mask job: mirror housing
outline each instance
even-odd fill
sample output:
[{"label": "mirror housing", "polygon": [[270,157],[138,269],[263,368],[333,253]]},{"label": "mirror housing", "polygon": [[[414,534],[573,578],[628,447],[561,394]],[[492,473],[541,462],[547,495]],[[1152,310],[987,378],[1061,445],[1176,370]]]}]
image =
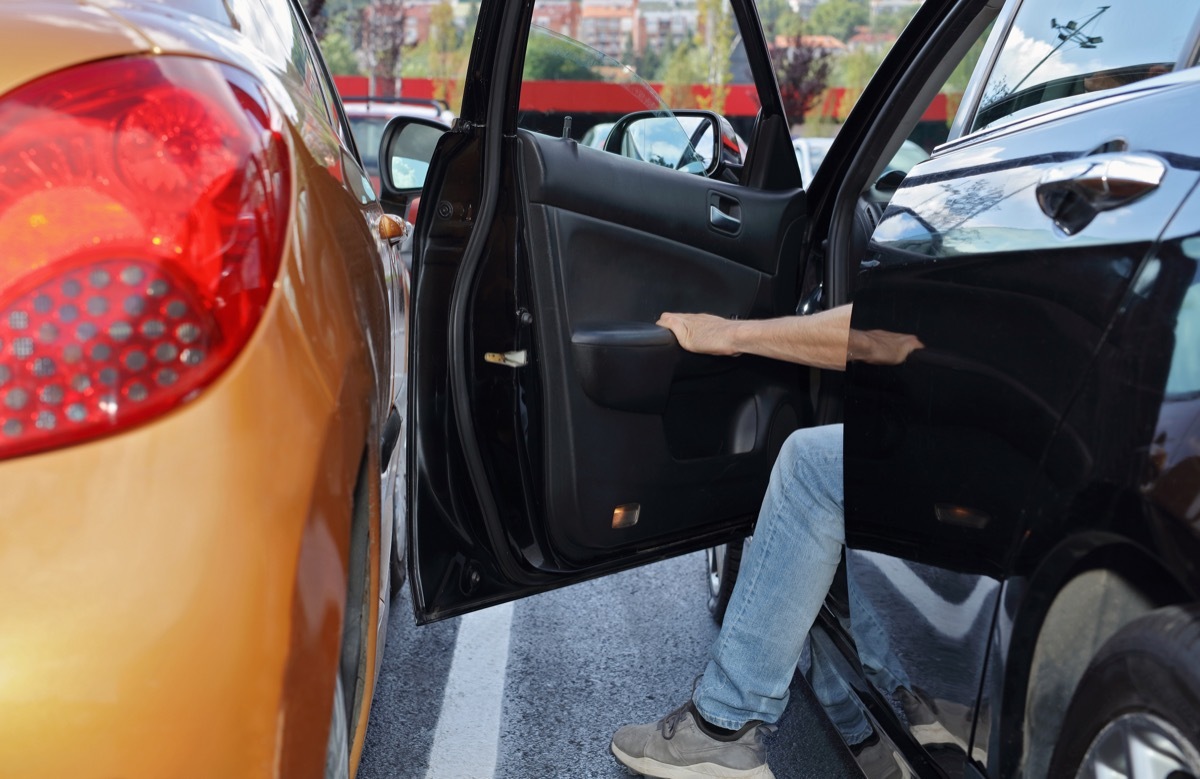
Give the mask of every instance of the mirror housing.
[{"label": "mirror housing", "polygon": [[422,117],[396,116],[388,122],[381,137],[379,153],[381,186],[380,200],[392,211],[402,214],[412,198],[420,193],[437,143],[447,131],[445,124],[436,120]]},{"label": "mirror housing", "polygon": [[604,145],[605,151],[681,171],[711,177],[727,167],[742,165],[744,148],[728,120],[712,111],[687,109],[669,112],[659,111],[641,111],[625,115],[612,126]]}]

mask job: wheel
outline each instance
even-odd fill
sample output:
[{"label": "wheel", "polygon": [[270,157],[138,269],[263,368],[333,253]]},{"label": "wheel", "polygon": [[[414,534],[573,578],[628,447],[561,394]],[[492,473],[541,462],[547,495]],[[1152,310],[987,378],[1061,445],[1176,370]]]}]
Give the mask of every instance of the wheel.
[{"label": "wheel", "polygon": [[333,706],[327,743],[325,779],[348,779],[350,775],[350,753],[362,715],[363,703],[368,693],[365,683],[371,659],[367,657],[368,635],[373,623],[371,605],[378,595],[371,587],[370,538],[371,517],[367,489],[367,474],[371,472],[368,458],[364,457],[359,470],[351,516],[346,598],[333,696]]},{"label": "wheel", "polygon": [[345,691],[339,674],[336,679],[325,763],[324,779],[349,779],[349,732],[346,711]]},{"label": "wheel", "polygon": [[1068,709],[1049,773],[1051,777],[1157,779],[1197,779],[1200,775],[1200,645],[1200,606],[1165,607],[1129,623],[1104,644],[1085,672]]},{"label": "wheel", "polygon": [[404,563],[400,558],[401,554],[397,547],[399,544],[393,544],[392,558],[390,562],[390,597],[394,600],[399,594],[403,587],[405,575]]},{"label": "wheel", "polygon": [[706,556],[708,575],[708,608],[714,620],[721,625],[738,575],[745,539],[738,538],[731,542],[706,549]]},{"label": "wheel", "polygon": [[404,487],[403,482],[397,479],[392,492],[392,510],[391,514],[393,533],[390,562],[389,596],[393,601],[402,590],[406,576],[405,559],[406,540],[404,536],[405,528],[403,518],[403,502],[405,498],[402,491]]}]

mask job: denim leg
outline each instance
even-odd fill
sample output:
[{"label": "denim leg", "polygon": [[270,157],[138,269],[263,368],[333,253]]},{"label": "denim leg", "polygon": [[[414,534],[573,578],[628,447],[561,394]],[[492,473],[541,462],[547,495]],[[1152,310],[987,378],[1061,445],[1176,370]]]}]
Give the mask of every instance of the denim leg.
[{"label": "denim leg", "polygon": [[787,439],[772,470],[769,485],[719,634],[710,651],[710,659],[692,698],[702,716],[717,726],[736,729],[753,719],[776,723],[787,704],[790,683],[810,629],[820,609],[836,570],[844,541],[843,474],[843,437],[841,424],[796,431]]},{"label": "denim leg", "polygon": [[814,695],[847,745],[857,745],[868,738],[874,732],[865,712],[843,677],[838,673],[824,650],[810,640],[806,644],[798,666],[812,688]]},{"label": "denim leg", "polygon": [[912,687],[903,664],[892,649],[888,633],[880,623],[875,607],[871,600],[863,596],[859,571],[872,567],[870,563],[865,561],[864,552],[849,550],[846,558],[850,621],[850,630],[864,670],[874,686],[886,694],[891,694],[902,688],[910,691]]}]

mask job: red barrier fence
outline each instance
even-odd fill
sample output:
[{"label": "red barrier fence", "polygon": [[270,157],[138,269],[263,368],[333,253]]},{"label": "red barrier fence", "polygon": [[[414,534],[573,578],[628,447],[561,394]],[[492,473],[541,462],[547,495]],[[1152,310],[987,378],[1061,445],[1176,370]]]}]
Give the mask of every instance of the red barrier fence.
[{"label": "red barrier fence", "polygon": [[[526,109],[548,113],[586,113],[621,114],[648,108],[644,101],[638,99],[637,93],[620,84],[597,81],[529,81],[522,85],[521,106]],[[459,95],[457,82],[452,80],[435,81],[429,78],[403,78],[394,81],[381,80],[376,83],[375,94],[427,99]],[[807,117],[811,120],[844,120],[860,91],[841,87],[827,88]],[[754,86],[746,84],[737,84],[729,86],[723,113],[730,117],[752,117],[757,114],[759,105]],[[938,94],[922,117],[923,121],[945,122],[957,105],[959,95]],[[334,81],[344,97],[367,96],[371,85],[366,76],[335,76]],[[698,106],[710,105],[711,90],[705,85],[691,85],[694,104]],[[654,82],[651,87],[661,95],[665,86]]]}]

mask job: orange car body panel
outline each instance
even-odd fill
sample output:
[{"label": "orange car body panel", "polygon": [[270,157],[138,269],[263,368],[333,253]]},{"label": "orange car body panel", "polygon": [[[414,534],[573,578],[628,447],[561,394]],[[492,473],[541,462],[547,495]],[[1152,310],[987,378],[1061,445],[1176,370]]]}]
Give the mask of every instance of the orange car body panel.
[{"label": "orange car body panel", "polygon": [[[379,646],[381,557],[386,547],[380,523],[379,439],[389,404],[390,325],[383,258],[391,251],[378,236],[381,210],[371,197],[352,199],[340,177],[361,175],[338,149],[332,130],[284,104],[292,128],[292,214],[283,263],[270,304],[249,343],[217,381],[167,415],[116,435],[0,463],[0,777],[150,778],[321,777],[347,589],[350,525],[360,471],[370,528],[370,592],[364,687],[351,752],[354,767],[362,750]],[[154,27],[157,3],[66,4],[39,2],[0,5],[0,94],[49,72],[99,58],[138,54],[208,56],[271,79],[258,50],[232,62],[236,35],[207,51],[178,8]],[[287,102],[277,80],[267,92]]]}]

